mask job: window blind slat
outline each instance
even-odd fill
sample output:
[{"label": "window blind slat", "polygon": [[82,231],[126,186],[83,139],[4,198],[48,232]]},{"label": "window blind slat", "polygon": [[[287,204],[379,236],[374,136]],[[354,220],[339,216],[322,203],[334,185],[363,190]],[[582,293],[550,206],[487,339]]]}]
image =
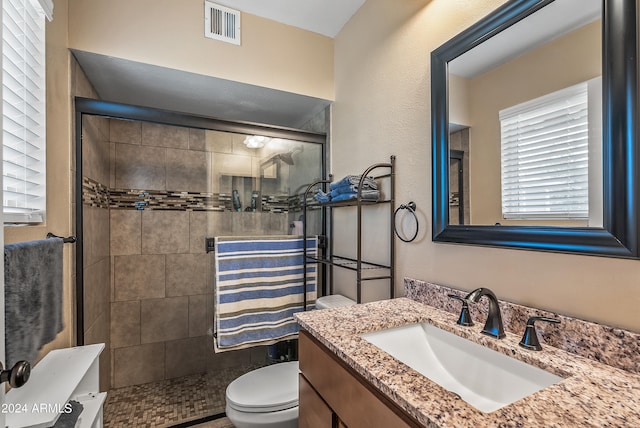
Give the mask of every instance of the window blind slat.
[{"label": "window blind slat", "polygon": [[504,198],[505,201],[517,201],[519,197],[523,200],[530,200],[536,198],[551,198],[555,195],[570,195],[567,197],[573,197],[572,195],[582,194],[583,191],[589,191],[580,186],[571,189],[563,188],[559,188],[557,184],[556,184],[554,189],[548,191],[538,188],[527,188],[524,195],[520,192],[513,192],[510,194],[506,194]]},{"label": "window blind slat", "polygon": [[519,164],[535,161],[544,161],[545,159],[564,158],[576,158],[588,155],[588,148],[585,148],[583,142],[577,141],[568,145],[560,144],[548,147],[548,146],[538,149],[525,150],[524,152],[510,151],[503,156],[503,162],[506,164],[514,163]]},{"label": "window blind slat", "polygon": [[16,176],[25,177],[38,175],[41,173],[37,170],[29,167],[23,162],[16,162],[9,160],[4,160],[3,164],[3,168],[7,168],[3,172],[3,176],[8,177],[18,177]]},{"label": "window blind slat", "polygon": [[559,140],[563,140],[570,139],[572,135],[579,134],[584,131],[584,127],[587,125],[587,121],[569,123],[565,122],[559,126],[542,130],[537,129],[535,132],[526,132],[522,130],[515,129],[511,130],[507,128],[502,128],[502,135],[509,140],[513,139],[517,139],[524,149],[529,145],[533,145],[544,144],[545,141],[553,142]]},{"label": "window blind slat", "polygon": [[554,171],[554,172],[546,175],[538,173],[539,174],[532,174],[523,178],[517,185],[514,185],[504,189],[505,194],[509,192],[513,189],[521,189],[535,185],[542,186],[550,183],[559,182],[564,182],[568,186],[574,183],[583,183],[585,174],[581,172],[579,173],[563,173],[560,171]]},{"label": "window blind slat", "polygon": [[30,188],[33,188],[39,184],[34,181],[25,180],[20,178],[16,178],[9,176],[3,176],[3,185],[7,188],[15,188],[19,186]]},{"label": "window blind slat", "polygon": [[[560,199],[556,200],[551,200],[545,203],[540,203],[540,201],[522,202],[512,206],[512,210],[524,213],[528,211],[539,213],[546,212],[550,214],[561,213],[570,213],[574,211],[580,211],[580,207],[579,202],[574,200],[575,206]],[[587,212],[586,207],[582,206],[583,212]]]},{"label": "window blind slat", "polygon": [[25,137],[25,132],[23,131],[21,136],[19,132],[14,133],[6,130],[3,133],[3,145],[19,151],[24,150],[28,153],[31,154],[40,152],[41,148],[36,145],[29,142],[29,140],[34,139],[36,140],[40,137],[30,132],[26,133],[33,138]]},{"label": "window blind slat", "polygon": [[588,218],[588,110],[587,87],[586,82],[504,110],[500,112],[501,130],[502,207],[504,219],[574,218]]},{"label": "window blind slat", "polygon": [[581,159],[571,162],[561,159],[554,162],[551,159],[544,162],[537,163],[533,163],[526,165],[515,165],[503,168],[503,174],[506,179],[516,179],[521,176],[522,177],[539,176],[543,179],[546,173],[548,177],[558,174],[569,176],[570,175],[578,175],[583,173],[582,170],[587,170],[588,164]]},{"label": "window blind slat", "polygon": [[517,117],[517,120],[504,121],[504,125],[506,129],[519,129],[524,133],[535,132],[541,129],[548,129],[547,125],[552,129],[561,123],[574,122],[582,122],[586,120],[587,113],[586,109],[570,112],[564,108],[553,112],[548,112],[545,114],[528,119],[524,117]]}]

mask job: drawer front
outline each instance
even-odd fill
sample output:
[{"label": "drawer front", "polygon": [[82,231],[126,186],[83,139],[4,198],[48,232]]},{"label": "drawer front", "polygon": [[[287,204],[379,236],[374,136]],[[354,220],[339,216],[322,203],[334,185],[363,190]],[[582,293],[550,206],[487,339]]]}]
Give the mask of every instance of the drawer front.
[{"label": "drawer front", "polygon": [[306,380],[301,373],[299,376],[299,428],[334,428],[336,424],[336,418],[333,412],[320,396]]},{"label": "drawer front", "polygon": [[390,407],[395,405],[380,394],[374,393],[371,386],[367,386],[352,374],[329,354],[325,347],[317,342],[305,331],[301,329],[299,337],[299,351],[300,369],[304,376],[344,424],[350,428],[365,427],[369,428],[376,427],[386,428],[390,427],[399,428],[414,426],[418,426],[399,415],[400,411],[396,406],[394,410]]}]

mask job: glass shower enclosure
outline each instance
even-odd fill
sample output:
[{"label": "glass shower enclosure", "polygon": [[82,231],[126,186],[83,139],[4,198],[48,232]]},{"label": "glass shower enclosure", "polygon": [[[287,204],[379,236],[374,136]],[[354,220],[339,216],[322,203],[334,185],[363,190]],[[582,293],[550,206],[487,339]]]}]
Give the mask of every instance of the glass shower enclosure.
[{"label": "glass shower enclosure", "polygon": [[[226,121],[142,107],[127,106],[96,100],[76,98],[76,218],[78,243],[76,257],[77,344],[106,343],[100,362],[102,390],[125,387],[221,370],[230,366],[266,362],[267,348],[233,351],[234,355],[214,354],[211,335],[213,324],[213,255],[207,252],[207,241],[217,236],[249,236],[299,234],[304,192],[308,184],[325,177],[326,136],[321,133]],[[318,208],[307,213],[307,231],[324,235],[323,211]]]}]

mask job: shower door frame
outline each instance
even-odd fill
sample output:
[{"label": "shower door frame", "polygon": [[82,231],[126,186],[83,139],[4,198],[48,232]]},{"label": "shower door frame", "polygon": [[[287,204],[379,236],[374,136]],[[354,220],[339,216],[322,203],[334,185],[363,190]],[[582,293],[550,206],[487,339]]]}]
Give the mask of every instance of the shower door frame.
[{"label": "shower door frame", "polygon": [[[75,197],[76,261],[76,281],[75,288],[76,312],[76,346],[84,345],[84,311],[83,244],[83,207],[82,176],[83,172],[82,163],[82,139],[83,115],[98,116],[113,119],[132,120],[167,125],[253,135],[261,135],[273,138],[280,138],[321,145],[321,176],[326,179],[329,166],[329,138],[327,134],[270,125],[220,119],[147,107],[131,105],[79,97],[75,97],[75,152],[76,158]],[[327,236],[328,222],[325,208],[322,208],[321,234]],[[323,274],[321,288],[325,290],[326,274]]]}]

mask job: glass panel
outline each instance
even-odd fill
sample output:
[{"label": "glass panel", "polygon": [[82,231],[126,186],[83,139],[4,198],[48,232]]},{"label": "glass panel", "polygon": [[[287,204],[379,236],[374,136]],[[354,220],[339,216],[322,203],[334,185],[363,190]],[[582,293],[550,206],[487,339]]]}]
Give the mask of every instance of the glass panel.
[{"label": "glass panel", "polygon": [[[213,198],[219,198],[221,211],[234,213],[236,217],[224,216],[227,234],[298,234],[301,230],[302,202],[303,195],[307,185],[322,178],[322,145],[286,139],[207,130],[206,141],[212,157],[212,182]],[[320,233],[320,217],[316,215],[309,215],[308,233]]]},{"label": "glass panel", "polygon": [[[122,352],[123,347],[134,352],[143,352],[149,343],[170,350],[173,362],[192,360],[192,352],[206,355],[187,368],[166,366],[166,374],[184,368],[183,375],[219,369],[208,338],[213,327],[214,283],[215,264],[213,253],[206,254],[207,239],[219,236],[257,236],[298,234],[301,227],[292,227],[302,216],[302,195],[308,184],[322,177],[323,144],[276,138],[247,139],[252,135],[128,120],[112,119],[84,114],[82,122],[82,218],[84,301],[100,303],[85,306],[79,333],[84,343],[105,342],[115,352]],[[127,386],[149,382],[151,374],[144,372],[129,377],[126,365],[116,362],[110,368],[115,373],[103,377],[108,384],[103,388]],[[321,209],[309,212],[308,234],[321,233]],[[99,321],[108,323],[96,334],[92,329]],[[153,367],[153,355],[142,353],[141,357]],[[114,285],[111,302],[105,300],[104,290],[108,299],[110,283]],[[162,369],[154,380],[163,380]]]}]

